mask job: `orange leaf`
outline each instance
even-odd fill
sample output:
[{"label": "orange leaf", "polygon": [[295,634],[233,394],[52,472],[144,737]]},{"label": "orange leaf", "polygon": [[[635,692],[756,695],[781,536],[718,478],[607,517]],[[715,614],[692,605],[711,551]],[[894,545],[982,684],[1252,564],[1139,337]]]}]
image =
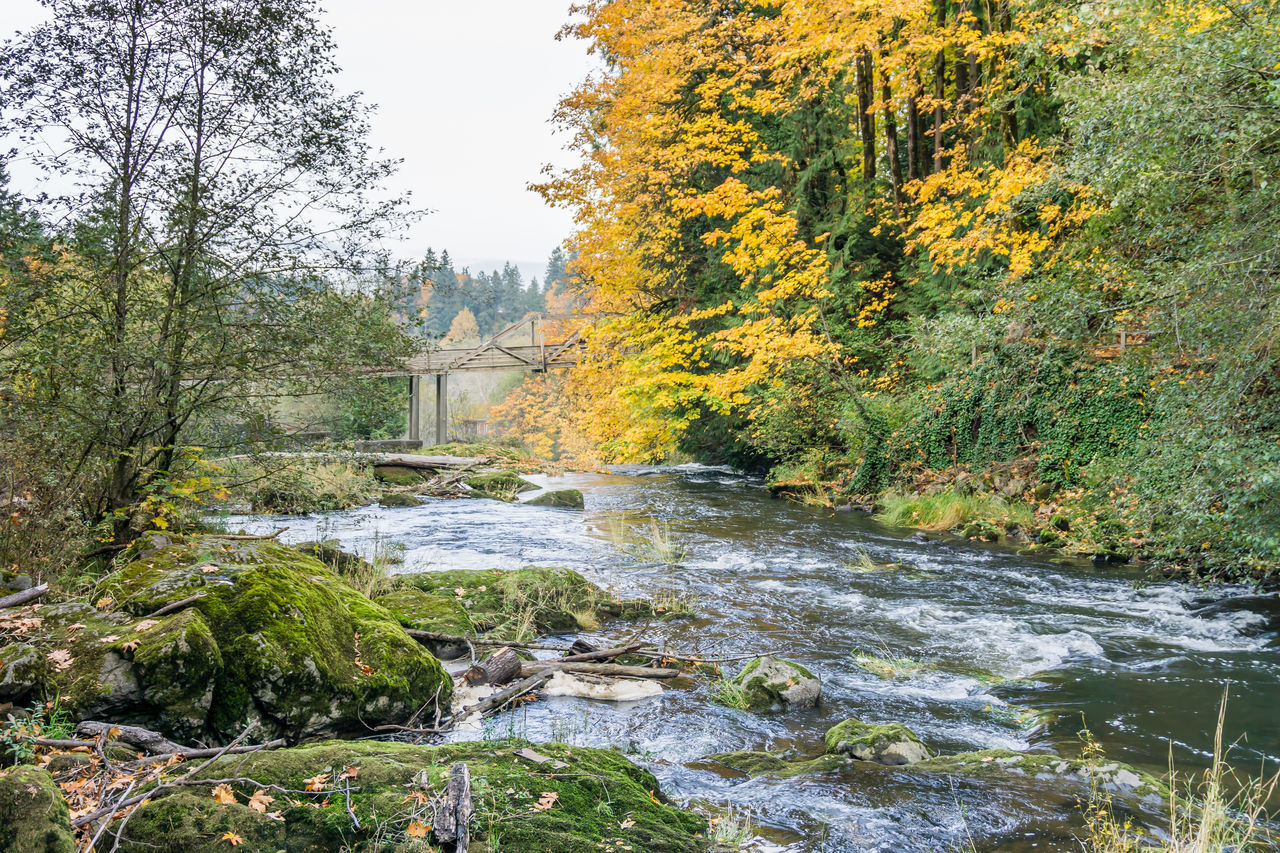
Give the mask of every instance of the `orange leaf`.
[{"label": "orange leaf", "polygon": [[309,779],[305,780],[305,791],[320,791],[326,787],[331,775],[327,773],[323,773]]},{"label": "orange leaf", "polygon": [[272,802],[274,798],[268,795],[262,790],[256,790],[247,803],[248,807],[260,813],[265,814],[268,805]]},{"label": "orange leaf", "polygon": [[417,821],[412,821],[406,829],[406,833],[409,837],[416,838],[425,838],[432,827]]},{"label": "orange leaf", "polygon": [[225,805],[233,804],[237,802],[234,792],[226,783],[220,784],[213,788],[212,793],[213,798],[218,802]]},{"label": "orange leaf", "polygon": [[228,841],[233,846],[237,846],[243,843],[243,838],[234,832],[228,831],[223,834],[220,840]]}]

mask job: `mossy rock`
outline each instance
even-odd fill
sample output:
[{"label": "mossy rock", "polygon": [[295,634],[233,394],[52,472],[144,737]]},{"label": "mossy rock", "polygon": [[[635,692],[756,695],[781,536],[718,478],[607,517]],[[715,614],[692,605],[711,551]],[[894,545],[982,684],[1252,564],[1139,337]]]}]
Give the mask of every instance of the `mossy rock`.
[{"label": "mossy rock", "polygon": [[1071,529],[1071,523],[1070,518],[1062,514],[1054,514],[1049,521],[1050,527],[1061,532],[1069,532]]},{"label": "mossy rock", "polygon": [[418,507],[424,505],[423,501],[413,495],[397,492],[382,495],[379,499],[380,505],[387,508],[399,508]]},{"label": "mossy rock", "polygon": [[964,527],[962,534],[965,538],[972,539],[978,539],[989,542],[997,542],[1000,538],[1000,530],[994,525],[985,521],[973,521]]},{"label": "mossy rock", "polygon": [[[322,773],[334,780],[348,767],[357,773],[350,781],[350,807],[361,827],[355,829],[344,794],[276,795],[267,811],[279,810],[280,822],[243,805],[257,788],[233,783],[238,803],[225,805],[214,800],[208,788],[191,788],[167,793],[138,808],[125,829],[120,850],[141,853],[225,853],[224,832],[234,832],[243,839],[244,849],[274,851],[352,850],[418,850],[406,833],[411,821],[432,824],[430,798],[440,796],[453,765],[463,763],[470,770],[476,814],[471,824],[475,849],[596,853],[608,847],[655,853],[694,853],[708,849],[706,820],[674,807],[659,793],[656,779],[615,751],[557,745],[536,745],[536,752],[569,765],[552,773],[513,754],[530,744],[520,741],[493,741],[427,747],[395,743],[335,742],[224,759],[202,772],[205,779],[235,775],[297,792]],[[534,806],[554,794],[549,807]]]},{"label": "mossy rock", "polygon": [[525,503],[530,506],[534,506],[577,509],[585,509],[585,502],[583,493],[576,489],[549,491],[535,497]]},{"label": "mossy rock", "polygon": [[42,682],[48,667],[43,653],[35,647],[27,644],[11,644],[0,648],[0,702],[11,702],[21,700],[36,690]]},{"label": "mossy rock", "polygon": [[733,683],[743,691],[750,710],[765,710],[783,707],[807,708],[816,704],[821,694],[821,680],[799,664],[765,655],[751,660],[734,679]]},{"label": "mossy rock", "polygon": [[422,483],[428,478],[418,469],[403,465],[387,464],[373,465],[373,474],[376,479],[385,484],[395,486],[409,486]]},{"label": "mossy rock", "polygon": [[516,630],[523,620],[540,632],[553,633],[582,630],[585,622],[623,613],[627,608],[577,572],[562,568],[531,567],[511,571],[493,570],[456,570],[396,576],[399,584],[433,595],[454,599],[464,608],[474,629],[479,632]]},{"label": "mossy rock", "polygon": [[19,766],[5,772],[0,772],[0,853],[74,853],[76,846],[70,825],[68,806],[48,771],[31,766]]},{"label": "mossy rock", "polygon": [[[450,701],[452,683],[430,653],[406,634],[394,615],[352,589],[320,561],[272,540],[233,540],[212,536],[183,539],[125,567],[111,580],[109,597],[117,611],[104,613],[80,603],[41,610],[48,630],[65,639],[72,657],[70,669],[49,673],[47,691],[59,693],[78,715],[152,727],[178,740],[225,741],[256,721],[265,735],[301,739],[327,734],[366,732],[369,725],[404,722],[426,703]],[[159,619],[142,618],[169,604],[194,597],[192,604]]]},{"label": "mossy rock", "polygon": [[764,751],[743,750],[709,755],[694,765],[711,762],[751,777],[764,775],[779,778],[792,778],[805,775],[814,775],[842,768],[851,762],[846,756],[832,754],[813,758],[800,758],[780,755]]},{"label": "mossy rock", "polygon": [[472,489],[471,496],[475,497],[495,499],[514,503],[518,494],[540,488],[510,471],[499,472],[475,475],[466,479],[465,483]]},{"label": "mossy rock", "polygon": [[1126,796],[1164,798],[1170,793],[1167,785],[1152,775],[1122,763],[1105,761],[1093,763],[1077,759],[1064,758],[1052,753],[1024,753],[1001,749],[989,749],[935,757],[912,765],[911,770],[959,775],[1014,774],[1030,776],[1040,779],[1059,779],[1072,783],[1089,783],[1094,780],[1102,789]]},{"label": "mossy rock", "polygon": [[292,547],[302,553],[318,560],[341,577],[367,576],[372,568],[368,561],[356,554],[341,550],[339,541],[335,539],[295,543]]},{"label": "mossy rock", "polygon": [[870,761],[891,766],[914,764],[930,757],[930,753],[918,736],[906,726],[899,724],[867,724],[855,718],[849,718],[828,730],[823,738],[828,754],[846,755],[859,760]]}]

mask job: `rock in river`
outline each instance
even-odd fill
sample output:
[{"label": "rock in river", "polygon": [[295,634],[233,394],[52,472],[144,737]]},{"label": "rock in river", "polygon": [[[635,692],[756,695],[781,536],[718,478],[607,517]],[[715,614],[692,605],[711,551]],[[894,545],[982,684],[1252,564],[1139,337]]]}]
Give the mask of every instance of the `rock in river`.
[{"label": "rock in river", "polygon": [[742,689],[752,710],[763,710],[781,707],[809,708],[816,704],[821,694],[821,681],[809,671],[797,664],[765,655],[750,661],[733,681]]},{"label": "rock in river", "polygon": [[855,718],[849,718],[828,730],[825,735],[826,751],[830,754],[844,755],[860,760],[895,766],[913,764],[930,758],[930,753],[919,738],[908,727],[898,724],[867,724]]}]

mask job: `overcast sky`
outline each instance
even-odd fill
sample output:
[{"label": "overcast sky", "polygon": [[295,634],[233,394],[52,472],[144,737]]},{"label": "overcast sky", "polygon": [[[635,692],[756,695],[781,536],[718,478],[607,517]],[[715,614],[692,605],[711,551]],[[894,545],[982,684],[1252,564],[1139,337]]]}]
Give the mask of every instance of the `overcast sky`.
[{"label": "overcast sky", "polygon": [[[566,135],[554,133],[549,119],[560,97],[573,89],[593,66],[582,42],[554,40],[572,0],[326,0],[327,20],[334,30],[344,89],[360,91],[379,108],[373,123],[373,143],[404,161],[395,188],[411,191],[415,205],[434,211],[415,227],[401,254],[417,257],[429,246],[448,249],[455,259],[479,272],[508,259],[520,263],[525,275],[540,274],[546,257],[571,231],[569,213],[549,208],[525,186],[540,179],[542,165],[569,163],[570,155],[562,150]],[[2,0],[5,36],[41,20],[44,12],[37,0]],[[15,169],[15,184],[23,176]]]}]

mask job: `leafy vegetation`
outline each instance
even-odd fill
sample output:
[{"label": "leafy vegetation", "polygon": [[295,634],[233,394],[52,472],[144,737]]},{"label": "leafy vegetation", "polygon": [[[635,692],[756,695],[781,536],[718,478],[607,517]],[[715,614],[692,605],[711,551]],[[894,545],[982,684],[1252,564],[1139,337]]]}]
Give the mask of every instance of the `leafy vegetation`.
[{"label": "leafy vegetation", "polygon": [[[1280,48],[1280,19],[1274,7],[1131,0],[1087,8],[1017,0],[996,5],[928,0],[874,6],[849,2],[712,3],[707,0],[600,0],[584,5],[566,31],[590,42],[611,68],[563,100],[558,118],[575,136],[582,160],[540,187],[547,199],[575,210],[581,229],[571,242],[577,304],[596,318],[588,364],[561,377],[536,377],[511,397],[501,413],[540,452],[588,460],[661,460],[677,453],[774,470],[773,480],[815,500],[915,492],[920,476],[1014,464],[1029,468],[1028,491],[1045,486],[1036,510],[1080,518],[1059,542],[1080,553],[1135,554],[1200,575],[1269,578],[1280,556],[1280,483],[1277,471],[1277,231],[1280,104],[1274,58]],[[1002,507],[970,507],[984,522],[1000,521]]]}]

